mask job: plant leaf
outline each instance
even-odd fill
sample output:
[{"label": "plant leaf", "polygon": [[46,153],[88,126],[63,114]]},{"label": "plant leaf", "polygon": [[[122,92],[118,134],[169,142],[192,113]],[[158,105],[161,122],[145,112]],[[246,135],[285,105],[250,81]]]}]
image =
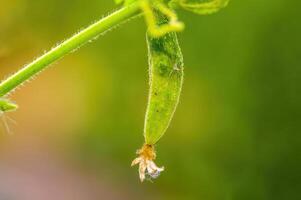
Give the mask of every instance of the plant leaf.
[{"label": "plant leaf", "polygon": [[124,3],[122,4],[127,5],[136,1],[138,0],[114,0],[116,4],[121,4]]},{"label": "plant leaf", "polygon": [[221,9],[227,6],[229,2],[229,0],[172,0],[170,3],[170,5],[176,5],[183,8],[184,9],[193,12],[197,14],[203,15],[212,14],[217,12]]}]

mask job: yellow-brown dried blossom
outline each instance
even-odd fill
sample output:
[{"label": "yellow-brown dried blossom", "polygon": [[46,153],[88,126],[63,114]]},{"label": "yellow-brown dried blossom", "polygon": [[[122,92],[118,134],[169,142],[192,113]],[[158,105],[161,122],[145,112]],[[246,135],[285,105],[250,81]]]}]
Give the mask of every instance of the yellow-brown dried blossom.
[{"label": "yellow-brown dried blossom", "polygon": [[157,178],[164,169],[164,167],[157,167],[153,160],[155,160],[156,156],[155,150],[153,145],[144,144],[142,148],[141,149],[137,151],[137,153],[139,156],[135,159],[133,161],[131,165],[132,166],[139,164],[139,176],[142,183],[145,179],[147,174],[148,175],[153,179]]}]

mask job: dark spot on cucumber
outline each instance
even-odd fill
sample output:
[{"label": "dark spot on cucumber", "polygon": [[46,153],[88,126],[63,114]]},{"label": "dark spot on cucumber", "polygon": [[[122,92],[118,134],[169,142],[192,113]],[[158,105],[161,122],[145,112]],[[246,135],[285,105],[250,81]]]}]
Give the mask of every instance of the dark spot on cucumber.
[{"label": "dark spot on cucumber", "polygon": [[170,58],[168,56],[164,55],[158,55],[154,57],[154,61],[153,65],[158,67],[155,67],[154,70],[156,70],[156,73],[161,76],[164,77],[168,77],[170,73],[171,72],[173,67],[170,62]]}]

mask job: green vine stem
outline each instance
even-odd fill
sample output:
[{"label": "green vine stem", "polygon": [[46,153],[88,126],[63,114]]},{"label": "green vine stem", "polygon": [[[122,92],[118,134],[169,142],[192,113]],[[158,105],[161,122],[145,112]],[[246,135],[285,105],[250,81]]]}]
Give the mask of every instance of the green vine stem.
[{"label": "green vine stem", "polygon": [[17,72],[0,83],[0,97],[6,96],[20,85],[44,69],[51,64],[60,59],[69,53],[74,51],[91,40],[95,38],[101,34],[111,29],[121,23],[137,15],[141,12],[140,9],[140,5],[137,3],[133,3],[120,9],[106,17],[101,19],[95,23],[89,26],[65,41],[60,44],[45,54],[35,60],[18,71]]}]

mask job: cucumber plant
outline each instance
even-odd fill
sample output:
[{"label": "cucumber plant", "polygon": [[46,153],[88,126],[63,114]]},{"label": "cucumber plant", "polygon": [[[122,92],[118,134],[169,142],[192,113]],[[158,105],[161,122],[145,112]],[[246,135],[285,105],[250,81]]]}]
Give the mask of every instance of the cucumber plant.
[{"label": "cucumber plant", "polygon": [[145,117],[144,132],[145,141],[141,149],[137,151],[138,156],[132,163],[132,165],[139,164],[139,175],[142,182],[146,177],[153,178],[157,178],[164,169],[164,167],[157,167],[154,161],[156,157],[154,146],[164,134],[169,125],[175,111],[178,103],[183,82],[183,58],[178,41],[176,32],[181,32],[184,28],[184,23],[178,20],[175,10],[181,8],[194,13],[202,15],[211,14],[216,12],[227,5],[229,0],[116,0],[114,1],[121,6],[118,10],[87,27],[50,50],[4,80],[0,84],[0,114],[16,110],[18,105],[8,100],[8,95],[17,88],[53,63],[61,59],[69,53],[75,51],[85,44],[118,25],[135,17],[144,16],[147,26],[147,38],[149,61],[149,78],[150,84],[148,103]]}]

